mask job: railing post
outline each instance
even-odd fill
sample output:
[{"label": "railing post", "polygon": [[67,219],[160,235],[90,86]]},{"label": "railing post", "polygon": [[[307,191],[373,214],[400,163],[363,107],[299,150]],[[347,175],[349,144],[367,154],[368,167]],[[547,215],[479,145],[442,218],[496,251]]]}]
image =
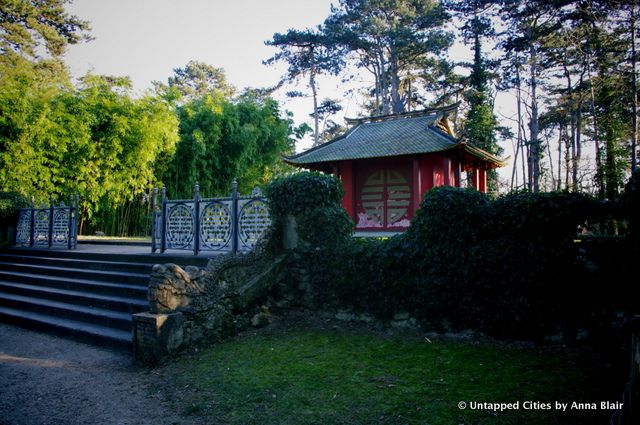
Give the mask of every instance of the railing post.
[{"label": "railing post", "polygon": [[161,208],[161,227],[160,225],[161,233],[161,253],[164,253],[166,249],[166,204],[167,198],[166,191],[166,187],[163,185],[161,192],[162,203]]},{"label": "railing post", "polygon": [[157,226],[157,222],[156,218],[157,216],[156,212],[157,206],[157,202],[158,188],[154,185],[152,193],[152,211],[151,209],[152,216],[152,229],[151,236],[152,240],[151,241],[152,253],[155,253],[157,249],[156,238],[157,230],[158,232]]},{"label": "railing post", "polygon": [[53,197],[51,198],[50,199],[49,218],[48,229],[48,247],[51,248],[53,243],[52,239],[53,235],[53,229],[54,207],[54,201]]},{"label": "railing post", "polygon": [[238,225],[239,227],[238,212],[238,184],[236,179],[234,178],[232,185],[231,201],[232,203],[232,252],[235,254],[238,250],[238,238],[239,232]]},{"label": "railing post", "polygon": [[74,249],[77,245],[78,241],[79,215],[79,193],[76,192],[75,197],[75,211],[74,215],[73,234],[73,245]]},{"label": "railing post", "polygon": [[68,226],[68,233],[67,237],[68,241],[68,249],[72,249],[73,227],[73,206],[74,204],[73,199],[73,195],[69,195],[69,199]]},{"label": "railing post", "polygon": [[197,181],[194,186],[194,207],[193,211],[194,217],[194,239],[193,237],[194,248],[193,246],[194,255],[198,255],[199,251],[200,239],[200,187]]},{"label": "railing post", "polygon": [[30,210],[30,229],[29,246],[32,247],[34,246],[35,238],[35,204],[33,198],[32,199],[32,204]]}]

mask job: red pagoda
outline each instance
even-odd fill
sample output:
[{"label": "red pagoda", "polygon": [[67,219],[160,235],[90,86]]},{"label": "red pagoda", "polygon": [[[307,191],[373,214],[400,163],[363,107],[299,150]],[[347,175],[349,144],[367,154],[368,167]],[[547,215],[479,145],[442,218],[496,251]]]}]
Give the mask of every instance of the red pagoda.
[{"label": "red pagoda", "polygon": [[352,127],[342,135],[326,143],[283,159],[288,163],[302,168],[334,174],[342,181],[345,192],[342,204],[355,223],[356,231],[401,231],[407,228],[425,193],[433,187],[445,185],[461,187],[461,172],[471,173],[474,188],[486,193],[486,170],[504,166],[503,160],[456,137],[448,117],[457,110],[457,104],[446,107],[393,115],[346,120]]}]

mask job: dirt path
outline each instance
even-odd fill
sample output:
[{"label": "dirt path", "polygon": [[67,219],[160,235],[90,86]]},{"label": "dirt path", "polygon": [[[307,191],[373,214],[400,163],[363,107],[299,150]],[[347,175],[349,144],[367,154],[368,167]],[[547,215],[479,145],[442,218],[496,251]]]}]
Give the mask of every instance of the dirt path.
[{"label": "dirt path", "polygon": [[57,425],[94,424],[139,425],[190,424],[194,421],[181,418],[178,412],[174,412],[162,391],[163,387],[156,373],[134,365],[133,356],[117,352],[6,325],[0,323],[0,425]]}]

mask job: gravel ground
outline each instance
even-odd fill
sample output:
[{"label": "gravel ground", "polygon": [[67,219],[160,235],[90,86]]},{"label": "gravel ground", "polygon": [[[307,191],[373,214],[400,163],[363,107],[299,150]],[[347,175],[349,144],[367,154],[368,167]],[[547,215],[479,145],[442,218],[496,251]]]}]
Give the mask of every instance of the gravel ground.
[{"label": "gravel ground", "polygon": [[171,408],[171,400],[163,392],[164,387],[157,373],[136,365],[131,355],[6,325],[0,323],[0,425],[60,425],[91,424],[141,425],[194,424],[193,418],[186,420]]}]

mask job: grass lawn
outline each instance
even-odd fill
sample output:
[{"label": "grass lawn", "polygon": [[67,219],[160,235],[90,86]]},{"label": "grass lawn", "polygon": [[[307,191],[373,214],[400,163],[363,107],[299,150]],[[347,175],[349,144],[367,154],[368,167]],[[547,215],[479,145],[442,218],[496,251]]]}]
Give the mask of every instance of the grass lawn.
[{"label": "grass lawn", "polygon": [[[589,371],[594,366],[577,353],[548,349],[520,348],[488,343],[476,343],[435,340],[430,341],[419,335],[387,335],[381,332],[334,329],[298,327],[288,331],[246,333],[238,338],[183,356],[158,372],[172,383],[172,395],[177,396],[176,407],[194,418],[204,419],[206,423],[257,424],[556,424],[607,423],[611,412],[603,411],[560,412],[553,410],[523,410],[523,402],[598,402],[605,399],[596,395]],[[520,409],[503,412],[457,408],[459,402],[520,402]]]}]

